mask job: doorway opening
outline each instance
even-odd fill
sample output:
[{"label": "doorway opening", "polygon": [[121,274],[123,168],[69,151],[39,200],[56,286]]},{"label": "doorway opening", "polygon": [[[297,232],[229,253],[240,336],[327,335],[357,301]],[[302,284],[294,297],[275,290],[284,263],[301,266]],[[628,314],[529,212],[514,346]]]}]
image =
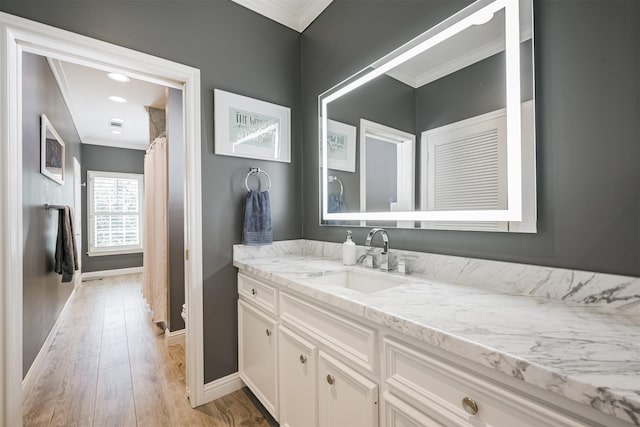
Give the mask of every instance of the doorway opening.
[{"label": "doorway opening", "polygon": [[[148,418],[149,406],[142,396],[158,387],[148,379],[171,370],[175,374],[162,379],[173,389],[183,391],[175,400],[188,406],[184,398],[184,321],[180,315],[184,301],[184,168],[182,90],[117,75],[73,63],[24,52],[22,58],[23,98],[23,202],[25,211],[23,293],[23,414],[25,425],[39,424],[43,416],[56,424],[72,424],[88,417],[97,420],[109,415],[102,406],[90,403],[102,400],[108,387],[116,387],[126,404],[120,407],[123,424],[129,424],[129,417]],[[73,231],[76,252],[74,277],[69,284],[51,269],[50,258],[60,259],[60,249],[55,243],[62,237],[58,219],[67,213],[59,209],[41,209],[45,204],[74,207],[69,223]],[[37,131],[39,118],[64,149],[63,169],[52,179],[40,173]],[[114,93],[127,103],[109,100]],[[82,379],[74,374],[79,370],[83,372]],[[165,346],[179,346],[168,352]],[[58,387],[63,377],[65,387]],[[42,408],[43,401],[52,402]]]},{"label": "doorway opening", "polygon": [[0,166],[0,193],[7,206],[0,215],[0,256],[2,281],[5,285],[5,292],[0,294],[0,314],[4,321],[0,338],[0,412],[3,416],[0,425],[21,425],[22,393],[15,392],[22,389],[23,280],[22,153],[22,69],[23,53],[30,53],[106,71],[119,73],[142,80],[182,90],[184,130],[185,173],[183,179],[185,191],[184,239],[185,251],[189,254],[184,263],[186,314],[186,384],[191,406],[196,407],[204,402],[203,346],[202,337],[202,269],[200,139],[200,77],[197,69],[10,15],[0,12],[0,57],[0,137],[5,143],[1,145]]}]

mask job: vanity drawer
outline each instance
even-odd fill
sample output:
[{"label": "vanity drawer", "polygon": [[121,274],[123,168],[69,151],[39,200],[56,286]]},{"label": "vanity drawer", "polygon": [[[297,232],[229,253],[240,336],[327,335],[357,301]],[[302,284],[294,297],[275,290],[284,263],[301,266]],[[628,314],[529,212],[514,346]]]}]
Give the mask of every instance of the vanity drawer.
[{"label": "vanity drawer", "polygon": [[367,370],[371,372],[376,372],[377,348],[377,331],[371,328],[308,303],[302,300],[281,292],[280,297],[280,316],[283,321],[305,332],[341,355]]},{"label": "vanity drawer", "polygon": [[[384,367],[383,378],[389,390],[432,418],[446,425],[467,426],[471,425],[496,426],[577,427],[586,425],[565,415],[517,394],[515,390],[503,388],[495,384],[449,364],[428,354],[386,337],[383,342],[384,352]],[[478,410],[474,416],[465,410],[465,406],[469,411]],[[478,408],[472,408],[475,402]]]},{"label": "vanity drawer", "polygon": [[275,288],[252,278],[239,272],[238,277],[238,293],[245,298],[245,300],[250,302],[271,314],[276,314],[276,310],[277,292]]}]

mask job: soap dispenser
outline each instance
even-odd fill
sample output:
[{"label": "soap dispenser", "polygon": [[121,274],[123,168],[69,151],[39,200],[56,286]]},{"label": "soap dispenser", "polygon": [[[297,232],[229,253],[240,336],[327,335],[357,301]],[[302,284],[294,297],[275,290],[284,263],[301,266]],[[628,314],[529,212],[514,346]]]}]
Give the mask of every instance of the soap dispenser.
[{"label": "soap dispenser", "polygon": [[352,234],[351,230],[347,230],[347,235],[346,240],[343,244],[343,264],[347,266],[355,265],[356,261],[356,244],[352,240],[351,236]]}]

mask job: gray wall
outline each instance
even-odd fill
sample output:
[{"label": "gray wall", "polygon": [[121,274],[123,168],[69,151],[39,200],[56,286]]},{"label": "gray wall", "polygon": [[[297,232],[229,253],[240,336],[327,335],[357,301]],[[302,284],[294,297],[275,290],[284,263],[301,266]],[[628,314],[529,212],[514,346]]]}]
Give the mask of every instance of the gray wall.
[{"label": "gray wall", "polygon": [[181,316],[182,306],[185,302],[184,273],[184,190],[185,162],[183,133],[184,129],[183,122],[183,112],[182,91],[174,88],[167,88],[166,124],[168,147],[168,188],[167,214],[168,228],[169,286],[168,304],[169,312],[168,328],[171,332],[182,329],[186,326]]},{"label": "gray wall", "polygon": [[[639,97],[640,1],[538,1],[534,3],[535,33],[538,233],[532,234],[420,230],[389,230],[391,246],[397,248],[640,276],[640,202]],[[304,158],[304,238],[339,242],[344,240],[344,227],[318,226],[317,127],[317,95],[364,67],[411,37],[438,22],[467,2],[363,1],[335,0],[302,35]],[[356,229],[353,234],[357,244],[364,241],[366,229]]]},{"label": "gray wall", "polygon": [[[485,59],[423,86],[416,90],[416,129],[415,133],[418,139],[423,131],[500,109],[506,107],[506,97],[505,54],[503,52]],[[533,44],[529,40],[521,44],[521,95],[522,101],[532,100],[533,94],[532,73],[533,69],[531,49]]]},{"label": "gray wall", "polygon": [[[301,159],[302,153],[300,123],[300,37],[298,33],[229,1],[166,1],[150,3],[146,1],[118,1],[98,0],[87,2],[60,0],[54,1],[5,1],[0,4],[3,11],[192,66],[201,69],[202,101],[202,176],[203,258],[205,381],[209,382],[237,371],[237,296],[236,271],[232,264],[232,244],[241,242],[242,204],[246,191],[243,187],[244,178],[250,167],[265,168],[274,183],[271,192],[272,221],[275,240],[301,238]],[[220,89],[291,107],[292,111],[292,163],[279,163],[214,155],[213,88]]]},{"label": "gray wall", "polygon": [[[54,272],[54,259],[58,222],[58,209],[44,210],[44,203],[74,206],[73,171],[73,157],[81,160],[79,137],[47,61],[43,57],[25,53],[23,57],[23,103],[22,107],[23,121],[23,273],[23,377],[27,373],[73,289],[73,282],[62,284],[60,275]],[[65,143],[65,177],[63,186],[40,174],[40,134],[42,113],[46,115],[51,123]]]},{"label": "gray wall", "polygon": [[367,171],[366,178],[366,202],[367,210],[375,212],[390,211],[389,197],[397,202],[397,179],[398,175],[397,160],[397,145],[395,144],[369,137],[366,137],[366,167]]},{"label": "gray wall", "polygon": [[[334,120],[351,125],[356,127],[356,141],[360,140],[359,126],[361,118],[395,128],[406,132],[415,133],[415,120],[416,112],[415,89],[388,76],[382,76],[351,92],[348,96],[330,103],[328,109],[328,118]],[[329,170],[329,175],[336,175],[342,181],[344,189],[343,197],[345,202],[346,212],[360,212],[360,150],[359,142],[356,146],[356,173],[333,170]],[[339,184],[331,184],[328,190],[338,192]],[[305,158],[309,155],[309,151],[305,151]],[[341,222],[345,224],[353,224],[348,222]]]},{"label": "gray wall", "polygon": [[[82,182],[87,183],[87,171],[97,171],[144,174],[144,151],[95,145],[82,144],[82,160],[81,164],[82,172]],[[143,263],[143,253],[96,256],[88,257],[87,252],[88,248],[87,193],[88,186],[83,188],[82,211],[82,231],[83,235],[82,272],[88,272],[137,267],[141,267]]]},{"label": "gray wall", "polygon": [[[240,241],[244,175],[250,166],[267,169],[274,183],[271,196],[275,240],[306,238],[343,242],[344,228],[318,226],[317,95],[463,7],[471,1],[354,1],[336,0],[300,37],[294,32],[227,1],[158,2],[150,9],[147,2],[6,1],[1,1],[1,10],[200,68],[202,84],[204,296],[205,300],[205,381],[217,379],[237,370],[236,279],[231,257],[231,245]],[[625,274],[640,275],[640,162],[638,144],[638,57],[640,50],[640,3],[633,1],[548,1],[535,2],[538,169],[538,233],[534,235],[424,230],[390,230],[392,247]],[[213,155],[213,88],[218,88],[292,107],[292,165]],[[364,240],[366,229],[357,229],[354,238],[359,244]]]}]

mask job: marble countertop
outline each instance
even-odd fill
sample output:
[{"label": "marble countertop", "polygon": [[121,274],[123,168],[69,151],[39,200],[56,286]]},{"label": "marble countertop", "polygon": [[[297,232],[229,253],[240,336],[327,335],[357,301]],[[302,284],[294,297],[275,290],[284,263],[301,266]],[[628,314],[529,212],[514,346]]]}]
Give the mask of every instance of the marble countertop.
[{"label": "marble countertop", "polygon": [[330,273],[346,269],[339,261],[319,257],[290,255],[282,256],[233,260],[235,266],[276,284],[355,315],[456,354],[495,370],[640,426],[640,317],[605,313],[589,307],[572,305],[560,300],[508,294],[497,290],[431,280],[423,276],[400,277],[405,283],[392,288],[368,294],[333,285]]}]

